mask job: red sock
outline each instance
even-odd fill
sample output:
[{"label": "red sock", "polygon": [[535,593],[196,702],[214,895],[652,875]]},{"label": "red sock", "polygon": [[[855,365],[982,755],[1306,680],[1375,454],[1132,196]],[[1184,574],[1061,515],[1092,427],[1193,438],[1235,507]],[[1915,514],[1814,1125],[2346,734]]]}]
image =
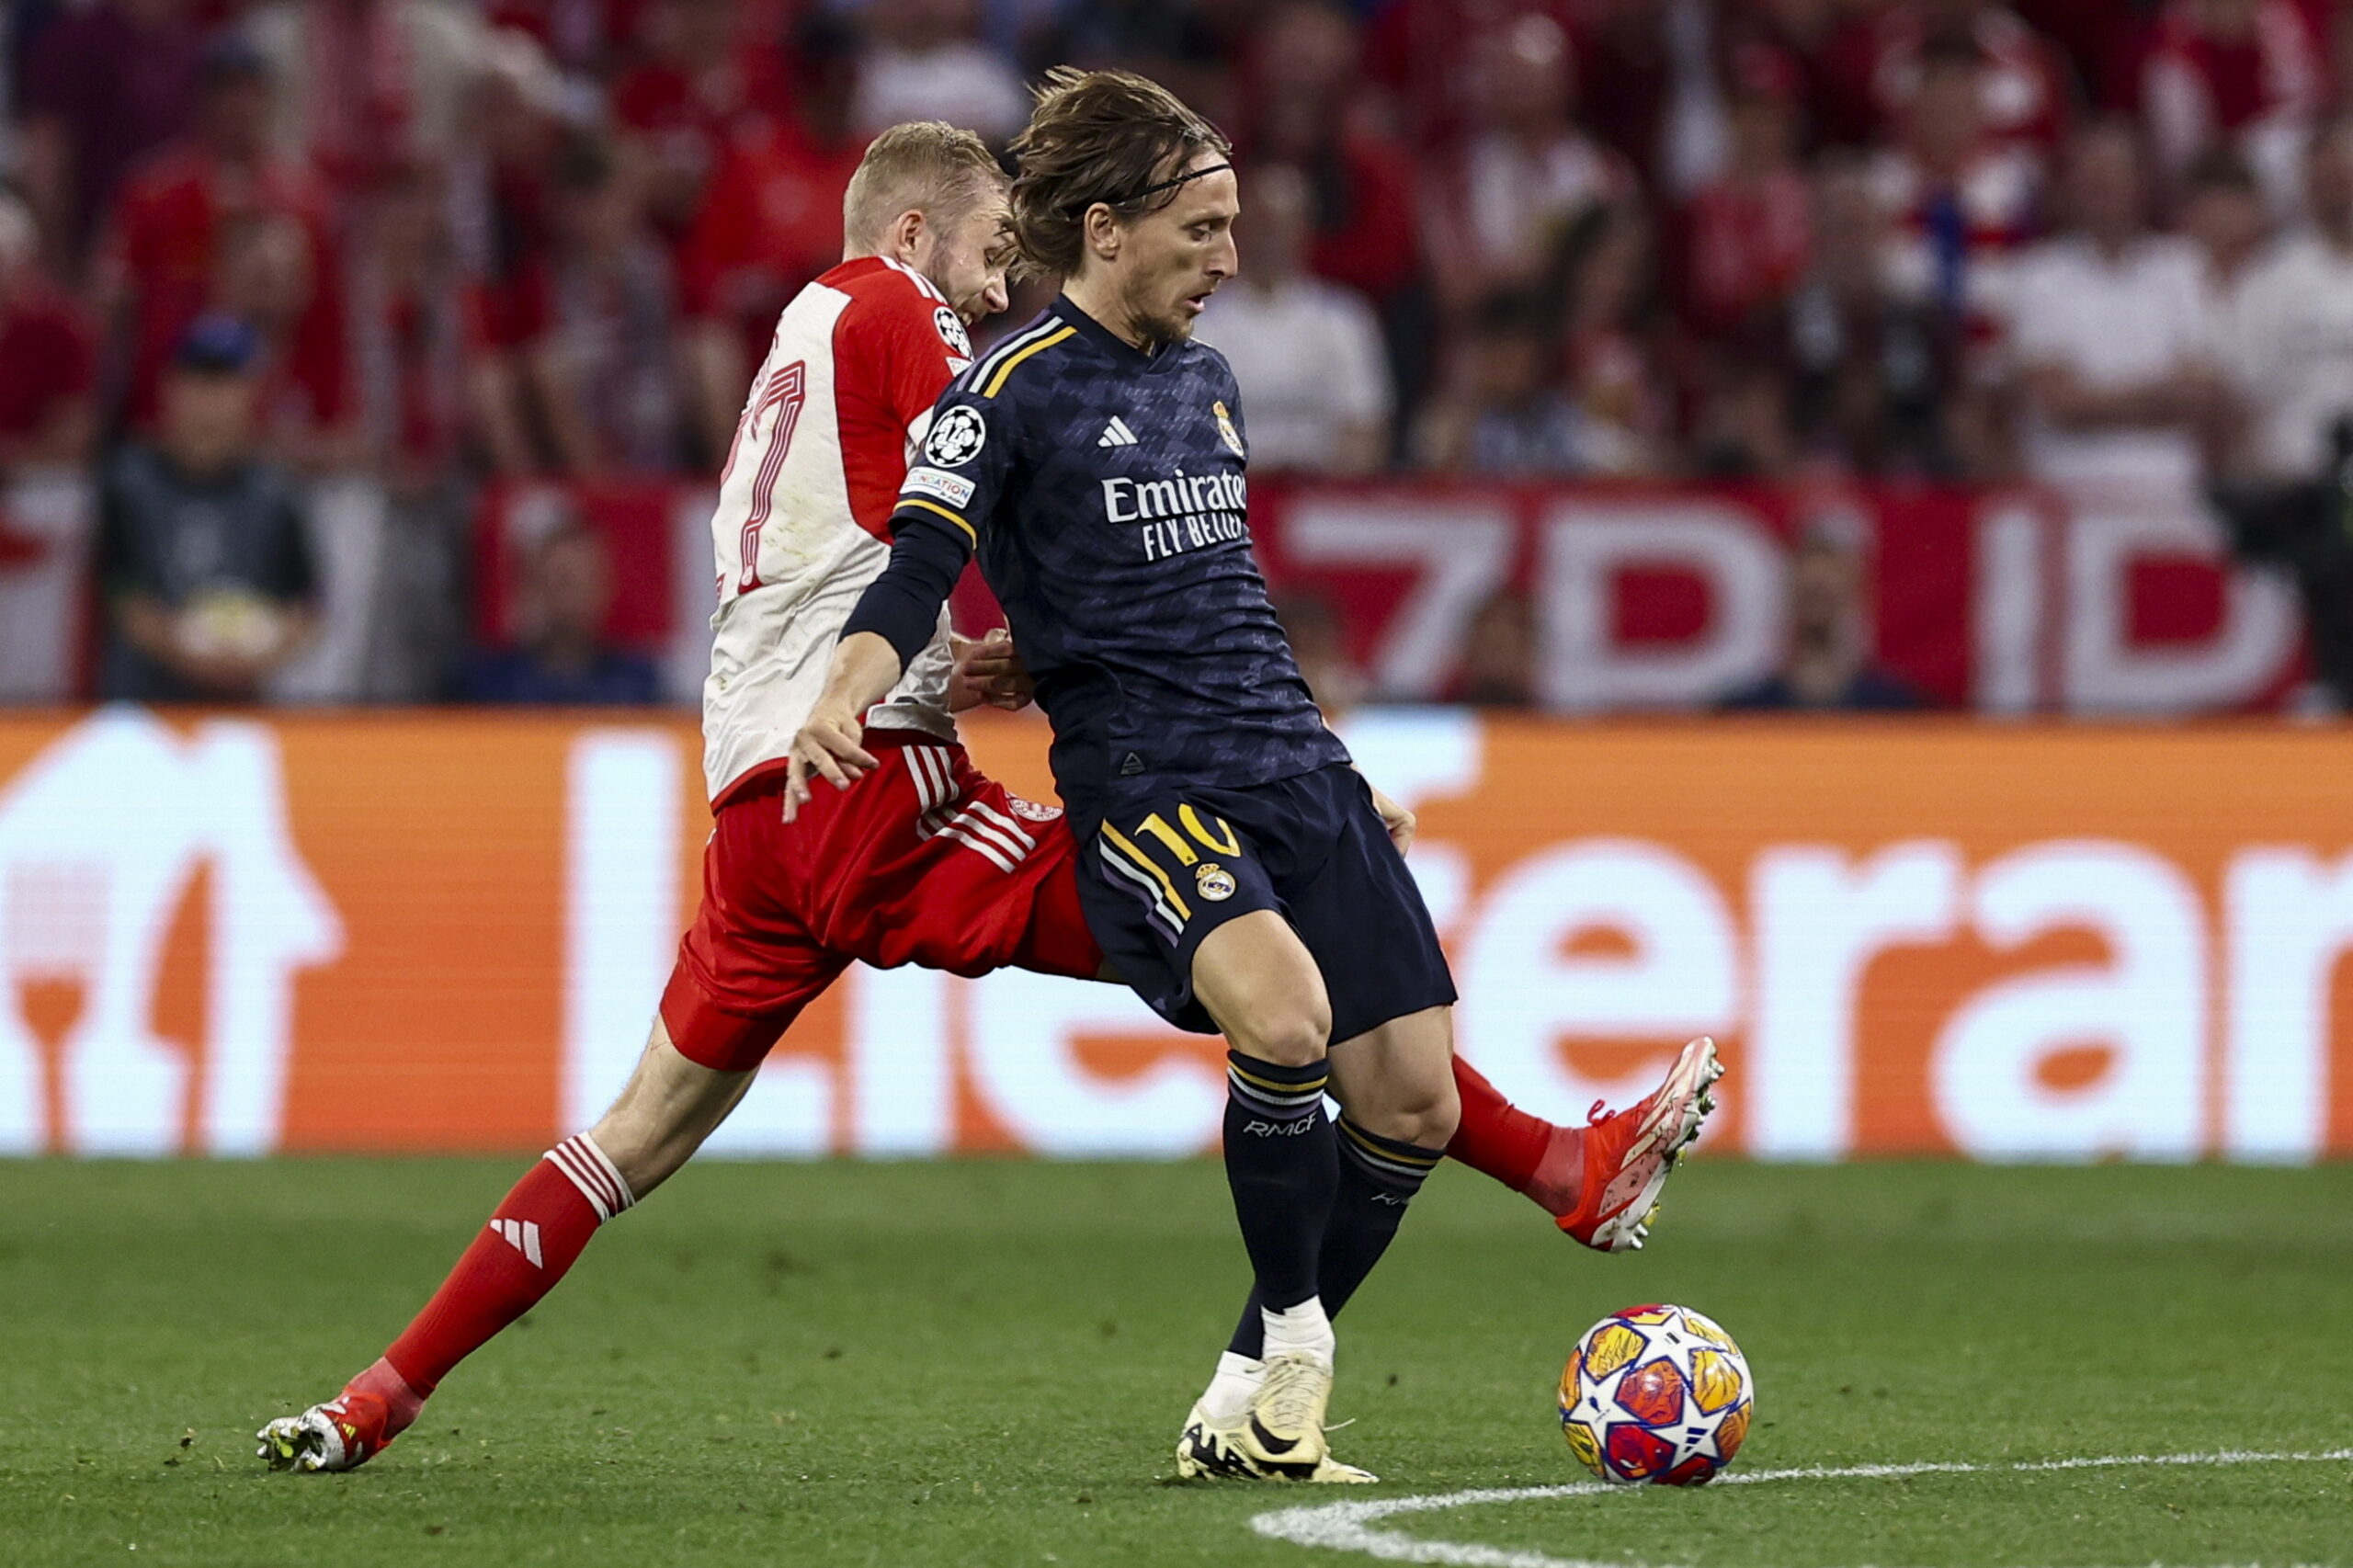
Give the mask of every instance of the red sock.
[{"label": "red sock", "polygon": [[[394,1414],[388,1438],[413,1421],[424,1400],[458,1363],[540,1301],[568,1271],[601,1222],[632,1205],[634,1199],[618,1170],[585,1132],[553,1148],[510,1190],[433,1297],[377,1365],[354,1382],[385,1396]],[[389,1387],[378,1369],[389,1371],[404,1390]]]},{"label": "red sock", "polygon": [[1486,1077],[1456,1055],[1452,1064],[1461,1108],[1459,1128],[1447,1149],[1447,1154],[1517,1191],[1527,1192],[1561,1128],[1513,1107]]}]

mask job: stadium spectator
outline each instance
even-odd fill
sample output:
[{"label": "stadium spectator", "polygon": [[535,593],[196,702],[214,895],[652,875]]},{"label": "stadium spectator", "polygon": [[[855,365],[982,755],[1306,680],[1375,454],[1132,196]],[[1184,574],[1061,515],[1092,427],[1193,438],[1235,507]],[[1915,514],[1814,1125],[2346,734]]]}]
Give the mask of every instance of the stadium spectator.
[{"label": "stadium spectator", "polygon": [[650,0],[487,0],[480,6],[490,28],[529,41],[535,51],[574,80],[590,80],[609,69],[639,33],[641,18]]},{"label": "stadium spectator", "polygon": [[1447,388],[1427,406],[1419,420],[1413,445],[1419,464],[1437,471],[1487,475],[1562,475],[1578,472],[1584,465],[1584,426],[1578,409],[1563,390],[1550,319],[1538,303],[1525,295],[1498,294],[1481,304],[1458,348]]},{"label": "stadium spectator", "polygon": [[208,48],[196,128],[188,139],[164,151],[124,182],[110,225],[101,281],[103,301],[123,298],[131,333],[127,414],[134,426],[142,426],[155,415],[160,371],[189,325],[210,306],[222,281],[223,241],[233,228],[283,218],[301,227],[312,266],[309,292],[297,333],[333,335],[343,311],[324,189],[306,169],[272,153],[267,136],[274,89],[265,61],[240,39],[229,34]]},{"label": "stadium spectator", "polygon": [[270,136],[279,155],[314,167],[339,199],[362,191],[402,159],[445,157],[466,134],[464,115],[484,46],[476,7],[451,0],[272,0],[245,17],[242,28],[267,62],[278,85]]},{"label": "stadium spectator", "polygon": [[1949,314],[1892,286],[1883,242],[1888,222],[1860,166],[1849,158],[1827,160],[1813,180],[1811,263],[1787,303],[1755,327],[1741,351],[1739,427],[1753,468],[1778,475],[1805,469],[1861,477],[1916,474],[1952,477],[1990,466],[1961,383],[1959,334]]},{"label": "stadium spectator", "polygon": [[39,231],[29,209],[14,198],[0,194],[0,479],[25,469],[77,467],[87,459],[95,428],[96,341],[93,327],[77,301],[50,282],[40,267]]},{"label": "stadium spectator", "polygon": [[1897,285],[1955,313],[1976,316],[1999,308],[2011,256],[2030,236],[2042,184],[2042,159],[2038,146],[1995,136],[1988,129],[1983,107],[1989,64],[1974,42],[1961,40],[1935,44],[1912,56],[1901,135],[1878,152],[1870,168],[1878,200],[1896,222],[1891,252]]},{"label": "stadium spectator", "polygon": [[1248,257],[1240,276],[1211,297],[1198,335],[1224,353],[1245,393],[1253,469],[1363,473],[1383,465],[1389,450],[1392,397],[1383,342],[1374,314],[1361,296],[1304,271],[1313,201],[1305,178],[1294,168],[1275,164],[1248,172],[1241,239]]},{"label": "stadium spectator", "polygon": [[1534,607],[1529,596],[1514,588],[1496,592],[1478,608],[1466,630],[1459,673],[1451,700],[1480,708],[1524,710],[1537,706],[1538,642]]},{"label": "stadium spectator", "polygon": [[1390,0],[1371,8],[1365,40],[1367,71],[1387,99],[1386,112],[1409,145],[1425,151],[1451,147],[1472,132],[1480,119],[1479,104],[1489,85],[1483,58],[1509,44],[1506,37],[1531,15],[1546,20],[1565,36],[1572,34],[1585,7],[1584,0]]},{"label": "stadium spectator", "polygon": [[974,0],[868,0],[861,13],[870,35],[852,113],[852,122],[869,136],[892,124],[917,119],[938,119],[976,131],[995,144],[1008,140],[1027,122],[1031,100],[1009,63],[979,42]]},{"label": "stadium spectator", "polygon": [[1590,213],[1563,242],[1560,274],[1561,362],[1564,386],[1579,415],[1578,467],[1585,472],[1622,476],[1662,474],[1671,469],[1677,397],[1670,365],[1671,347],[1658,310],[1657,268],[1652,225],[1638,205],[1630,203]]},{"label": "stadium spectator", "polygon": [[1634,189],[1632,172],[1620,158],[1586,133],[1574,120],[1574,76],[1568,32],[1546,17],[1530,13],[1491,40],[1479,60],[1484,83],[1473,131],[1458,153],[1438,164],[1420,193],[1427,222],[1427,251],[1441,301],[1452,314],[1491,293],[1535,286],[1563,235],[1585,215],[1627,198]]},{"label": "stadium spectator", "polygon": [[529,277],[523,297],[526,381],[557,471],[582,479],[615,473],[660,474],[684,468],[688,409],[686,363],[678,340],[676,282],[671,264],[646,219],[642,172],[612,143],[581,133],[568,143],[557,165],[556,244]]},{"label": "stadium spectator", "polygon": [[2338,422],[2353,416],[2353,121],[2336,121],[2314,138],[2305,158],[2305,204],[2311,228],[2284,238],[2246,278],[2225,322],[2225,337],[2236,391],[2247,407],[2249,425],[2243,465],[2251,477],[2278,483],[2316,479],[2332,460]]},{"label": "stadium spectator", "polygon": [[2141,55],[2130,84],[2150,138],[2158,173],[2168,188],[2177,183],[2196,155],[2220,141],[2242,151],[2261,176],[2278,211],[2293,212],[2301,194],[2300,150],[2326,95],[2325,42],[2299,0],[2168,0],[2143,38],[2133,40]]},{"label": "stadium spectator", "polygon": [[46,246],[43,259],[58,279],[78,278],[83,256],[124,177],[141,162],[186,133],[197,108],[204,37],[186,0],[102,0],[58,17],[35,41],[24,62],[17,176],[33,209]]},{"label": "stadium spectator", "polygon": [[2019,267],[2010,345],[2023,397],[2022,456],[2034,476],[2057,483],[2142,483],[2183,492],[2197,482],[2206,447],[2226,436],[2231,410],[2210,338],[2200,259],[2187,240],[2151,233],[2145,212],[2147,195],[2137,142],[2131,125],[2111,120],[2079,132],[2069,150],[2064,187],[2073,231],[2035,247]]},{"label": "stadium spectator", "polygon": [[1728,88],[1729,158],[1721,175],[1699,185],[1682,208],[1678,225],[1680,291],[1688,323],[1701,335],[1721,338],[1736,336],[1785,301],[1806,265],[1809,215],[1806,177],[1798,159],[1800,79],[1789,56],[1764,45],[1745,45],[1733,51]]},{"label": "stadium spectator", "polygon": [[1787,590],[1787,642],[1781,666],[1772,675],[1727,697],[1722,706],[1730,710],[1889,711],[1920,709],[1924,700],[1907,683],[1877,665],[1870,656],[1870,612],[1864,585],[1865,549],[1844,529],[1825,521],[1805,528],[1790,557]]},{"label": "stadium spectator", "polygon": [[303,646],[314,624],[315,574],[303,516],[288,476],[258,456],[254,441],[259,340],[244,323],[218,315],[202,317],[184,335],[162,380],[160,425],[155,441],[124,446],[108,468],[102,484],[97,572],[108,611],[101,694],[115,699],[249,701],[262,696],[267,678]]},{"label": "stadium spectator", "polygon": [[674,245],[682,244],[701,207],[710,182],[732,143],[788,110],[787,66],[772,41],[747,29],[741,0],[654,0],[644,14],[641,32],[646,56],[616,80],[611,98],[615,121],[635,142],[649,176],[649,212],[656,226]]},{"label": "stadium spectator", "polygon": [[461,299],[477,437],[495,472],[510,475],[530,472],[538,463],[523,363],[534,326],[534,289],[554,234],[552,173],[564,136],[564,85],[540,47],[526,35],[510,29],[493,33],[472,103],[475,142],[449,165],[450,215],[457,267],[465,280]]},{"label": "stadium spectator", "polygon": [[712,180],[703,209],[681,255],[681,302],[693,323],[688,336],[693,359],[696,421],[705,451],[726,451],[753,369],[763,357],[778,314],[800,289],[841,260],[841,201],[868,140],[852,131],[848,113],[859,74],[855,38],[835,21],[818,17],[795,32],[792,113],[772,120],[733,147]]},{"label": "stadium spectator", "polygon": [[276,460],[301,470],[339,467],[359,457],[352,423],[346,314],[340,310],[314,310],[323,268],[311,229],[284,213],[262,211],[228,219],[219,228],[215,277],[209,309],[241,319],[256,330],[262,344],[257,431],[263,449]]},{"label": "stadium spectator", "polygon": [[2211,303],[2226,315],[2231,302],[2262,256],[2271,225],[2261,184],[2246,159],[2228,145],[2215,145],[2193,162],[2185,173],[2175,221],[2177,231],[2196,247],[2201,262]]},{"label": "stadium spectator", "polygon": [[[355,425],[369,467],[400,494],[430,492],[449,483],[467,448],[470,424],[486,432],[498,425],[497,415],[472,407],[480,392],[471,377],[455,237],[447,218],[444,182],[433,166],[413,162],[389,171],[368,198],[358,218],[349,287]],[[528,463],[517,457],[495,466],[520,468]]]},{"label": "stadium spectator", "polygon": [[1290,165],[1305,175],[1312,198],[1313,220],[1307,266],[1315,275],[1362,295],[1379,314],[1387,342],[1391,380],[1404,411],[1432,376],[1438,334],[1424,280],[1412,151],[1374,126],[1365,111],[1361,30],[1335,0],[1288,0],[1259,26],[1247,57],[1249,110],[1245,144],[1256,161]]},{"label": "stadium spectator", "polygon": [[1600,140],[1634,169],[1654,195],[1671,203],[1686,198],[1700,185],[1721,174],[1730,151],[1723,85],[1731,30],[1729,8],[1703,0],[1601,0],[1586,7],[1573,34],[1583,118]]},{"label": "stadium spectator", "polygon": [[515,612],[519,629],[516,646],[478,655],[464,672],[463,697],[475,703],[646,705],[659,700],[659,674],[650,658],[608,643],[604,631],[613,600],[612,565],[601,537],[585,525],[557,527],[526,554]]},{"label": "stadium spectator", "polygon": [[2059,146],[2069,126],[2073,80],[2066,58],[2011,7],[1995,0],[1898,0],[1897,4],[1862,7],[1841,39],[1831,46],[1831,71],[1838,85],[1827,106],[1836,140],[1851,142],[1865,142],[1911,119],[1931,71],[1929,56],[1959,50],[1983,62],[1974,84],[1980,122],[1992,144],[2049,151]]}]

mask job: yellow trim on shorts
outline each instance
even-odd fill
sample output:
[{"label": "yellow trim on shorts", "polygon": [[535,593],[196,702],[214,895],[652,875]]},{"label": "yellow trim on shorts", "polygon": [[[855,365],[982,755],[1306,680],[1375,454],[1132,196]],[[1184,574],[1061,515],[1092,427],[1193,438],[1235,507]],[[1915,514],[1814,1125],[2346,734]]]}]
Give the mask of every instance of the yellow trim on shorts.
[{"label": "yellow trim on shorts", "polygon": [[1154,861],[1108,822],[1102,824],[1101,831],[1116,846],[1144,869],[1157,881],[1180,921],[1190,921],[1189,909],[1167,875]]}]

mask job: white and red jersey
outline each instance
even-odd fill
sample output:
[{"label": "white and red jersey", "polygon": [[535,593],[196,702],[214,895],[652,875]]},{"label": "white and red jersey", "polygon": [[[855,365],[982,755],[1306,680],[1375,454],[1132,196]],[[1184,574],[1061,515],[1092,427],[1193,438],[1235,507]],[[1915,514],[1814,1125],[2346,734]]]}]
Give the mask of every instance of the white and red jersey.
[{"label": "white and red jersey", "polygon": [[[890,554],[888,520],[938,394],[972,357],[962,321],[927,278],[895,261],[870,256],[844,263],[810,284],[784,309],[740,420],[711,522],[718,590],[711,667],[704,690],[705,773],[714,803],[756,774],[781,765],[820,693],[839,632],[865,588],[883,571]],[[944,610],[936,636],[867,722],[954,739],[946,697],[952,665]]]}]

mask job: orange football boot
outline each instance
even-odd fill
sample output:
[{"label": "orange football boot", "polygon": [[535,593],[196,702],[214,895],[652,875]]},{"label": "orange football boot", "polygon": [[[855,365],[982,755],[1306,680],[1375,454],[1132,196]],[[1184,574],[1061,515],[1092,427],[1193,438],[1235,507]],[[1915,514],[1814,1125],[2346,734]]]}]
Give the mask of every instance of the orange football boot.
[{"label": "orange football boot", "polygon": [[[1610,1253],[1641,1249],[1656,1215],[1660,1193],[1680,1153],[1697,1139],[1715,1103],[1710,1088],[1725,1072],[1711,1040],[1704,1036],[1685,1045],[1659,1087],[1630,1108],[1610,1114],[1597,1099],[1584,1129],[1560,1130],[1530,1184],[1528,1192],[1554,1214],[1558,1228],[1589,1247]],[[1572,1159],[1580,1178],[1573,1188],[1565,1179]]]}]

